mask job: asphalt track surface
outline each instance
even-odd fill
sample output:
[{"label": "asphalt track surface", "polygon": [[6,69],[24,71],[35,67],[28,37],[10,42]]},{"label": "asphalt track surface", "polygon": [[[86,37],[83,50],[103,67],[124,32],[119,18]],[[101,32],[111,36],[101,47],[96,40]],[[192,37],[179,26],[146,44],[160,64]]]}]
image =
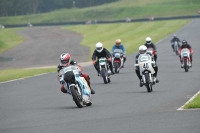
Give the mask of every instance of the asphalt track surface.
[{"label": "asphalt track surface", "polygon": [[61,53],[69,52],[73,58],[79,62],[84,62],[88,60],[89,54],[89,48],[80,45],[81,39],[82,41],[82,37],[81,35],[71,31],[63,30],[59,27],[37,27],[32,28],[27,28],[18,32],[20,35],[24,36],[25,40],[24,43],[23,43],[12,49],[0,55],[0,69],[11,68],[23,68],[36,67],[51,66],[57,66],[60,60],[59,59]]},{"label": "asphalt track surface", "polygon": [[200,19],[194,20],[188,25],[176,33],[181,39],[187,39],[194,49],[193,67],[186,73],[180,66],[179,58],[174,53],[169,42],[172,36],[165,38],[164,40],[157,44],[158,54],[158,60],[159,70],[158,77],[161,82],[153,86],[153,93],[148,93],[145,87],[139,88],[139,81],[134,71],[134,60],[135,54],[128,56],[125,68],[120,71],[120,73],[112,76],[110,84],[103,84],[102,78],[98,77],[96,72],[92,66],[84,67],[84,71],[90,75],[93,89],[95,89],[96,93],[93,97],[93,104],[91,107],[77,108],[70,95],[61,93],[59,89],[60,86],[56,78],[56,73],[53,73],[11,82],[0,84],[0,133],[76,133],[80,132],[87,133],[157,133],[200,133],[200,110],[184,110],[178,111],[177,109],[183,105],[187,101],[200,89],[200,59],[199,61],[200,53],[198,51],[200,48],[199,42],[200,28]]}]

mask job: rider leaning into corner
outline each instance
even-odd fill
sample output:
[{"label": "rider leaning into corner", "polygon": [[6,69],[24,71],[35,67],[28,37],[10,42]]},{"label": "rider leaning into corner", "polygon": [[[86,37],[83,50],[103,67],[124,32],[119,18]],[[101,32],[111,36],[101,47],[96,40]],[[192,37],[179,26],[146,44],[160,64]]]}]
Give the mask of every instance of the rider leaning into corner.
[{"label": "rider leaning into corner", "polygon": [[183,60],[181,58],[181,50],[184,48],[186,48],[190,50],[190,62],[189,66],[192,67],[192,60],[193,62],[192,58],[193,60],[192,55],[194,52],[192,48],[187,42],[188,41],[184,40],[182,41],[182,45],[179,50],[179,55],[181,64],[181,68],[183,68],[184,64],[183,65]]},{"label": "rider leaning into corner", "polygon": [[[154,61],[154,59],[151,53],[147,52],[147,47],[145,45],[141,45],[139,48],[139,52],[136,56],[135,61],[136,64],[138,64],[138,59],[141,54],[148,54],[152,57],[152,61]],[[144,82],[142,80],[142,75],[141,77],[139,67],[138,65],[135,69],[135,71],[140,81],[140,84],[139,84],[141,88],[143,84],[142,82]],[[156,63],[153,67],[155,72],[154,75],[155,79],[154,79],[157,84],[159,81],[158,79],[157,79],[158,67]]]},{"label": "rider leaning into corner", "polygon": [[[100,72],[99,67],[99,58],[103,57],[107,58],[107,61],[109,65],[110,69],[112,73],[113,74],[114,74],[113,69],[112,63],[111,60],[111,55],[109,51],[105,48],[103,48],[103,44],[100,42],[99,41],[96,45],[96,49],[94,51],[92,56],[93,64],[96,70],[97,70],[98,75],[98,77]],[[97,61],[96,59],[97,57]]]},{"label": "rider leaning into corner", "polygon": [[[64,68],[69,66],[70,65],[74,65],[78,66],[80,71],[79,72],[81,77],[84,77],[88,84],[91,89],[91,94],[95,94],[95,92],[91,87],[90,82],[90,78],[88,74],[81,72],[83,71],[82,67],[76,62],[77,61],[71,60],[71,57],[69,53],[64,53],[60,55],[60,59],[61,63],[57,66],[58,78],[59,79],[61,75],[59,75],[60,70],[62,70]],[[64,84],[62,84],[61,89],[62,92],[64,93],[68,93],[66,89],[64,88]]]},{"label": "rider leaning into corner", "polygon": [[126,56],[126,50],[123,44],[121,44],[121,40],[119,39],[118,38],[115,42],[115,43],[111,50],[111,53],[113,53],[115,49],[121,49],[123,51],[123,55],[124,61],[123,59],[123,64],[122,68],[124,68],[124,64],[126,60],[125,54]]},{"label": "rider leaning into corner", "polygon": [[174,51],[174,44],[172,44],[176,41],[178,44],[179,49],[180,47],[179,41],[180,42],[181,42],[179,38],[174,34],[172,40],[171,41],[172,45],[171,45]]}]

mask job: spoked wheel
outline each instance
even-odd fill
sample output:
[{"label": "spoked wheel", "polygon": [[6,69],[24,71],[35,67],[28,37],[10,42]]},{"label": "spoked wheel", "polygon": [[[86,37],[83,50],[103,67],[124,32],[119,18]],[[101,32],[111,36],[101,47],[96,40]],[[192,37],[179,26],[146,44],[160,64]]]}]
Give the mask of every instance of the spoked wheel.
[{"label": "spoked wheel", "polygon": [[108,82],[107,74],[105,69],[102,69],[101,72],[102,77],[105,84],[109,83]]},{"label": "spoked wheel", "polygon": [[82,108],[83,106],[82,95],[82,91],[80,95],[76,87],[72,86],[70,88],[72,95],[73,98],[76,104],[79,108]]},{"label": "spoked wheel", "polygon": [[184,60],[184,66],[185,72],[188,72],[189,67],[188,69],[188,67],[187,60]]},{"label": "spoked wheel", "polygon": [[116,62],[114,63],[115,73],[119,73],[118,68],[119,68],[119,64]]},{"label": "spoked wheel", "polygon": [[152,90],[152,84],[149,80],[149,74],[147,73],[145,73],[146,87],[148,92],[151,92]]}]

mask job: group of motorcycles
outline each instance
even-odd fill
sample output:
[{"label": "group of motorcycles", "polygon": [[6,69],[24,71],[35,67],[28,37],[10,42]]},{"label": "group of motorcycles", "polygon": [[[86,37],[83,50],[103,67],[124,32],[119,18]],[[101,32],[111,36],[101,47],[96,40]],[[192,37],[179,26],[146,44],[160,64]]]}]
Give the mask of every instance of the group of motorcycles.
[{"label": "group of motorcycles", "polygon": [[[78,66],[74,65],[70,65],[70,66],[63,68],[62,71],[60,71],[59,75],[61,75],[60,79],[59,79],[62,84],[64,84],[64,86],[67,90],[68,93],[72,96],[73,100],[78,107],[81,108],[84,106],[90,106],[92,105],[91,98],[91,90],[86,81],[83,77],[80,77],[79,73],[80,69]],[[105,84],[110,83],[111,81],[110,79],[111,71],[106,58],[100,58],[99,60],[100,76],[102,77]],[[123,51],[121,50],[115,50],[113,53],[112,63],[113,63],[115,73],[119,73],[120,69],[122,68],[123,62]]]},{"label": "group of motorcycles", "polygon": [[[69,66],[65,68],[64,68],[61,74],[60,82],[64,85],[67,90],[72,97],[74,101],[79,108],[81,108],[84,106],[90,106],[92,105],[91,98],[91,90],[86,81],[83,77],[80,77],[79,72],[80,71],[78,66]],[[148,92],[152,92],[153,91],[152,86],[155,85],[156,81],[154,75],[155,72],[153,68],[156,64],[154,60],[152,60],[153,57],[147,54],[141,54],[138,59],[138,64],[134,65],[140,70],[140,74],[142,77],[144,87],[145,85],[146,87]],[[99,61],[100,77],[104,78],[103,79],[103,82],[106,84],[111,82],[110,78],[111,74],[111,71],[108,63],[106,58],[100,58]],[[123,51],[119,49],[116,49],[112,54],[112,63],[115,74],[119,73],[121,68],[123,68],[124,57],[123,56]],[[176,55],[180,54],[182,59],[184,60],[184,68],[186,73],[190,67],[189,66],[190,57],[190,53],[189,49],[185,48],[180,51],[179,52],[179,47],[178,42],[174,42],[174,52],[176,52]],[[154,55],[154,50],[152,49],[147,49],[147,51]]]},{"label": "group of motorcycles", "polygon": [[174,53],[175,51],[176,55],[180,55],[181,56],[181,60],[183,60],[183,67],[186,73],[187,71],[188,73],[190,66],[191,68],[190,59],[190,50],[186,48],[183,48],[181,51],[180,49],[177,41],[174,41],[173,43],[174,49]]}]

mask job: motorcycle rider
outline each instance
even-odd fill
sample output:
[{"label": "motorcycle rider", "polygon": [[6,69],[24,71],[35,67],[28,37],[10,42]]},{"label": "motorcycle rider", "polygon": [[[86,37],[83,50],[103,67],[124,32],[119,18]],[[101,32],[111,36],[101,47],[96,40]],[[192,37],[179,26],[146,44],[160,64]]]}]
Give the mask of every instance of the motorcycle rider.
[{"label": "motorcycle rider", "polygon": [[144,45],[148,48],[146,49],[151,48],[153,48],[154,52],[154,59],[156,63],[157,60],[157,56],[156,51],[157,53],[156,47],[154,43],[152,43],[152,39],[149,37],[146,38],[146,43]]},{"label": "motorcycle rider", "polygon": [[175,51],[174,48],[174,44],[172,44],[176,41],[178,44],[179,49],[180,47],[179,41],[180,42],[181,42],[179,38],[178,38],[174,33],[173,38],[171,41],[172,45],[171,45],[174,51]]},{"label": "motorcycle rider", "polygon": [[193,50],[191,46],[191,45],[188,44],[186,40],[183,40],[182,43],[182,45],[179,50],[179,55],[181,64],[181,68],[183,68],[184,64],[183,65],[183,60],[181,58],[181,52],[183,48],[188,48],[190,51],[190,62],[189,66],[192,67],[192,55],[194,51]]},{"label": "motorcycle rider", "polygon": [[[147,47],[145,45],[141,45],[139,48],[139,52],[136,56],[135,61],[136,64],[138,64],[138,59],[141,54],[149,54],[152,58],[153,61],[155,59],[153,58],[151,53],[147,52]],[[141,77],[139,67],[138,65],[135,70],[136,73],[140,81],[140,84],[139,84],[141,88],[143,86],[142,81],[143,83],[142,79],[142,75]],[[158,68],[157,64],[153,65],[155,66],[151,66],[153,67],[155,72],[154,75],[155,79],[154,79],[157,84],[159,81],[157,78]]]},{"label": "motorcycle rider", "polygon": [[124,57],[122,68],[124,68],[124,64],[126,60],[125,54],[126,56],[126,50],[123,44],[121,44],[121,40],[120,39],[116,39],[115,43],[117,44],[114,44],[114,45],[111,50],[111,53],[113,53],[115,49],[121,49],[123,52],[123,59]]},{"label": "motorcycle rider", "polygon": [[[93,53],[92,57],[93,63],[94,66],[97,71],[99,77],[100,70],[99,69],[99,61],[98,59],[102,57],[108,58],[107,59],[107,61],[109,65],[110,69],[112,73],[113,74],[114,74],[113,69],[112,63],[111,60],[111,55],[109,51],[105,48],[103,48],[103,44],[101,42],[97,42],[99,43],[96,43],[96,48]],[[97,57],[97,61],[96,59]]]},{"label": "motorcycle rider", "polygon": [[[90,78],[88,74],[81,72],[83,71],[82,67],[75,61],[70,59],[72,58],[71,57],[69,53],[63,53],[60,55],[60,59],[61,63],[57,66],[58,78],[58,79],[62,76],[60,75],[59,74],[60,70],[62,70],[64,68],[69,66],[70,65],[74,65],[78,66],[80,71],[79,72],[81,77],[84,77],[87,82],[87,83],[91,89],[91,94],[95,94],[95,92],[91,87],[90,82]],[[64,88],[64,84],[62,84],[61,89],[62,92],[64,93],[68,93],[66,89]]]}]

